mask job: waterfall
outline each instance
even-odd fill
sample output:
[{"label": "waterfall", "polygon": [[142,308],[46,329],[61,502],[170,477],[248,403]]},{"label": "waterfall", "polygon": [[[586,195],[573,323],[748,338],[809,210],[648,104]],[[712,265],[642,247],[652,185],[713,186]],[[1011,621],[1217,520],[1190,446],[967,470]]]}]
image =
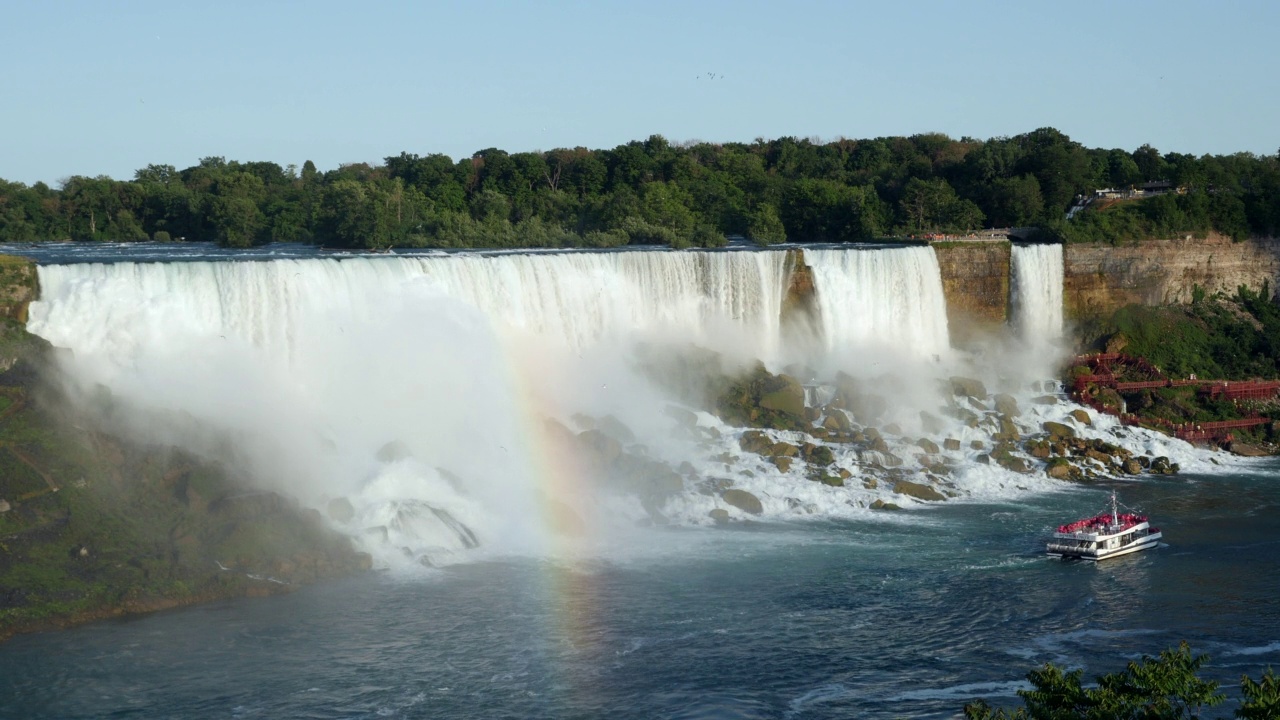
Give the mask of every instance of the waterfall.
[{"label": "waterfall", "polygon": [[[475,254],[39,266],[42,297],[31,306],[28,330],[71,352],[60,355],[65,374],[112,430],[229,461],[268,488],[287,492],[320,509],[337,496],[350,499],[355,515],[343,526],[355,535],[375,528],[372,552],[389,564],[404,551],[420,561],[494,548],[530,552],[548,534],[533,508],[568,502],[587,525],[623,513],[612,527],[631,528],[650,510],[618,502],[604,482],[548,440],[547,417],[579,432],[601,417],[627,429],[631,456],[669,468],[693,465],[678,482],[691,483],[672,510],[693,522],[706,521],[708,496],[693,484],[727,471],[725,457],[739,452],[736,431],[703,414],[697,422],[708,432],[673,436],[669,404],[695,405],[656,377],[651,363],[696,345],[732,362],[761,359],[770,364],[838,357],[823,369],[851,369],[873,354],[887,371],[908,379],[906,391],[934,392],[898,359],[931,364],[950,350],[937,260],[929,247],[808,250],[815,281],[819,347],[809,356],[785,342],[780,322],[789,279],[786,251],[656,251]],[[789,512],[788,493],[816,493],[818,485],[805,480],[793,491],[790,475],[756,458],[750,476],[773,512]],[[830,510],[844,513],[854,505],[831,499]],[[830,388],[813,387],[814,399],[830,399]]]},{"label": "waterfall", "polygon": [[1063,322],[1063,280],[1064,276],[1063,247],[1059,244],[1043,244],[1021,245],[1016,244],[1012,247],[1010,284],[1013,303],[1013,322],[1020,336],[1029,346],[1042,348],[1056,346],[1062,338]]},{"label": "waterfall", "polygon": [[834,250],[807,250],[805,256],[814,273],[819,308],[821,335],[828,350],[834,353],[883,349],[920,358],[938,357],[950,353],[945,302],[937,259],[930,246],[860,251]]}]

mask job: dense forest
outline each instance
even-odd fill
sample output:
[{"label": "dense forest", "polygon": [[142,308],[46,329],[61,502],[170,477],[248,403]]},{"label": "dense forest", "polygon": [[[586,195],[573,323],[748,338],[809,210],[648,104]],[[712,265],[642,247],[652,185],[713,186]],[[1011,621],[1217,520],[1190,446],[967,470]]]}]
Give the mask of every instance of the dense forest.
[{"label": "dense forest", "polygon": [[[517,153],[488,148],[458,162],[442,154],[388,156],[381,165],[350,164],[322,173],[309,160],[300,167],[208,157],[188,169],[153,164],[136,171],[133,180],[72,176],[54,187],[0,181],[0,243],[63,240],[203,240],[238,247],[271,242],[305,242],[337,247],[606,247],[633,244],[722,246],[728,236],[742,236],[758,242],[841,242],[933,234],[965,234],[984,227],[1032,227],[1064,241],[1123,242],[1132,238],[1220,232],[1236,237],[1276,235],[1280,224],[1280,159],[1247,153],[1204,157],[1160,152],[1146,145],[1132,151],[1086,148],[1050,127],[1009,138],[955,140],[943,134],[822,142],[787,137],[750,143],[671,143],[657,135],[606,150],[572,149]],[[1117,190],[1116,197],[1091,204],[1067,220],[1067,210],[1102,187]],[[1172,191],[1138,199],[1123,192],[1157,181]]]}]

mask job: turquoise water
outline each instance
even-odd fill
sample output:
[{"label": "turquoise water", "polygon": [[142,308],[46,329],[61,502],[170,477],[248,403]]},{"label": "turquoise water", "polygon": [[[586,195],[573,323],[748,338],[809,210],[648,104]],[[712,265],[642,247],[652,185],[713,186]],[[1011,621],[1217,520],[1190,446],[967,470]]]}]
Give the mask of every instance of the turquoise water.
[{"label": "turquoise water", "polygon": [[1267,460],[1253,474],[1149,480],[1119,486],[1123,503],[1147,511],[1166,534],[1166,547],[1096,565],[1043,559],[1039,551],[1051,527],[1103,507],[1109,487],[1070,488],[1015,505],[945,504],[884,522],[768,524],[722,529],[655,531],[646,551],[566,565],[528,559],[457,566],[413,579],[375,573],[276,598],[227,602],[16,639],[0,646],[0,716],[19,718],[164,717],[201,718],[835,718],[954,717],[971,697],[1011,704],[1027,670],[1046,661],[1085,667],[1090,674],[1114,671],[1144,653],[1155,653],[1184,639],[1213,657],[1205,671],[1233,691],[1241,672],[1254,676],[1280,655],[1280,464]]}]

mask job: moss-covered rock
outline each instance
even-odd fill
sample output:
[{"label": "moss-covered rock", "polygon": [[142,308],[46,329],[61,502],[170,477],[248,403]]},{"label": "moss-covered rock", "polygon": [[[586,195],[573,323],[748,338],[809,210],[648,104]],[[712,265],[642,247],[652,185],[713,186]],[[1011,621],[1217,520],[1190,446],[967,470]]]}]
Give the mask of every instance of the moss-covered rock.
[{"label": "moss-covered rock", "polygon": [[1076,433],[1074,429],[1067,425],[1052,421],[1046,421],[1041,424],[1044,432],[1048,433],[1051,439],[1068,439],[1076,437]]},{"label": "moss-covered rock", "polygon": [[731,488],[722,493],[721,498],[726,503],[747,513],[754,515],[759,515],[763,513],[763,505],[757,496],[745,490],[735,488]]},{"label": "moss-covered rock", "polygon": [[947,499],[944,495],[931,486],[906,480],[898,480],[893,487],[893,492],[909,496],[918,499],[928,501],[939,501]]}]

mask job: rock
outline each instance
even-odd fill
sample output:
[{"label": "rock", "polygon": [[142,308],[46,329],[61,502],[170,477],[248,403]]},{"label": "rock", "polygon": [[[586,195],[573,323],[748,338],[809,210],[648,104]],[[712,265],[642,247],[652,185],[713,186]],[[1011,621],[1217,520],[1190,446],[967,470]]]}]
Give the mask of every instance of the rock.
[{"label": "rock", "polygon": [[349,522],[354,516],[354,509],[350,501],[345,497],[331,499],[327,506],[327,514],[333,521],[344,523]]},{"label": "rock", "polygon": [[1114,460],[1111,455],[1093,448],[1089,448],[1084,451],[1084,456],[1102,464],[1106,467],[1110,467],[1114,464]]},{"label": "rock", "polygon": [[773,440],[764,432],[757,430],[746,430],[741,436],[739,440],[739,445],[742,450],[759,454],[766,454],[768,450],[773,444]]},{"label": "rock", "polygon": [[950,438],[945,438],[943,445],[944,449],[948,451],[959,451],[961,447],[961,443],[958,439]]},{"label": "rock", "polygon": [[1032,404],[1043,405],[1054,405],[1058,403],[1058,397],[1051,395],[1041,395],[1032,399]]},{"label": "rock", "polygon": [[954,376],[950,378],[953,394],[959,396],[976,399],[986,399],[988,395],[984,384],[980,381],[975,379],[958,376]]},{"label": "rock", "polygon": [[999,421],[999,430],[994,436],[996,440],[1011,441],[1018,441],[1021,437],[1018,428],[1008,417],[1002,416]]},{"label": "rock", "polygon": [[11,510],[11,506],[9,502],[4,499],[0,499],[0,513],[4,513]]},{"label": "rock", "polygon": [[979,440],[972,440],[970,443],[970,449],[980,450],[984,449],[985,445],[983,441]]},{"label": "rock", "polygon": [[901,436],[903,434],[900,426],[896,423],[890,423],[884,426],[884,431],[893,435]]},{"label": "rock", "polygon": [[[607,415],[598,419],[595,428],[622,443],[629,444],[635,442],[636,438],[632,430],[614,416],[612,415]],[[693,424],[696,425],[696,416]]]},{"label": "rock", "polygon": [[878,486],[878,482],[876,478],[869,478],[865,480],[864,479],[863,484],[864,488],[869,489],[876,489]]},{"label": "rock", "polygon": [[850,432],[852,429],[852,425],[848,417],[843,410],[832,408],[827,416],[822,423],[822,427],[830,431],[841,432]]},{"label": "rock", "polygon": [[843,468],[838,468],[837,475],[843,479],[848,479],[852,477],[853,473],[847,469]]},{"label": "rock", "polygon": [[775,376],[777,381],[766,387],[774,388],[760,395],[759,405],[764,408],[774,410],[798,417],[803,417],[805,410],[805,394],[803,386],[794,378],[784,374]]},{"label": "rock", "polygon": [[885,440],[881,437],[877,436],[872,440],[870,445],[871,449],[884,454],[889,454],[889,447]]},{"label": "rock", "polygon": [[1271,455],[1264,448],[1254,445],[1236,441],[1231,444],[1230,451],[1237,455],[1247,457],[1262,457]]},{"label": "rock", "polygon": [[1069,439],[1077,437],[1074,429],[1067,425],[1052,421],[1046,421],[1041,424],[1043,429],[1053,439]]},{"label": "rock", "polygon": [[1135,475],[1140,474],[1143,469],[1141,463],[1136,460],[1131,459],[1123,462],[1121,467],[1126,474]]},{"label": "rock", "polygon": [[577,438],[581,447],[585,450],[591,460],[602,468],[611,466],[622,454],[622,447],[619,441],[599,430],[589,430],[578,434]]},{"label": "rock", "polygon": [[1011,456],[998,459],[999,464],[1009,470],[1026,474],[1032,470],[1025,459],[1020,457]]},{"label": "rock", "polygon": [[722,492],[721,499],[728,504],[752,515],[760,515],[763,511],[763,506],[758,497],[747,491],[734,488]]},{"label": "rock", "polygon": [[733,480],[726,478],[709,478],[697,484],[697,490],[701,495],[714,496],[719,495],[733,486]]},{"label": "rock", "polygon": [[821,408],[811,407],[806,407],[804,413],[805,419],[811,422],[816,422],[821,417],[822,413]]},{"label": "rock", "polygon": [[829,465],[835,460],[833,451],[828,446],[815,445],[817,446],[806,446],[807,451],[805,455],[806,460],[815,465],[824,466]]},{"label": "rock", "polygon": [[784,442],[778,442],[771,445],[764,454],[773,457],[795,457],[801,454],[799,446]]},{"label": "rock", "polygon": [[1069,461],[1064,458],[1054,458],[1047,463],[1045,472],[1050,478],[1067,480],[1072,474],[1072,467]]},{"label": "rock", "polygon": [[1020,416],[1020,409],[1016,399],[1010,394],[998,394],[993,398],[995,410],[1002,415],[1012,418]]},{"label": "rock", "polygon": [[786,473],[790,471],[794,459],[790,457],[774,457],[770,460],[781,472]]},{"label": "rock", "polygon": [[718,525],[727,524],[730,520],[730,516],[728,511],[722,508],[714,508],[707,515]]},{"label": "rock", "polygon": [[1128,345],[1128,338],[1122,333],[1117,332],[1108,338],[1105,345],[1105,353],[1121,353]]},{"label": "rock", "polygon": [[1086,426],[1092,426],[1092,419],[1090,415],[1086,410],[1077,408],[1068,413],[1070,417],[1074,418],[1078,422]]},{"label": "rock", "polygon": [[903,480],[898,480],[893,487],[893,491],[898,494],[903,494],[918,499],[928,501],[938,501],[946,499],[944,495],[929,485]]},{"label": "rock", "polygon": [[873,501],[869,507],[874,510],[879,510],[894,511],[901,510],[900,506],[896,504],[877,499],[878,500]]},{"label": "rock", "polygon": [[920,438],[915,444],[929,454],[938,454],[940,450],[939,446],[934,442],[927,438]]},{"label": "rock", "polygon": [[818,478],[819,482],[829,486],[838,487],[844,487],[844,480],[839,477],[824,474]]}]

